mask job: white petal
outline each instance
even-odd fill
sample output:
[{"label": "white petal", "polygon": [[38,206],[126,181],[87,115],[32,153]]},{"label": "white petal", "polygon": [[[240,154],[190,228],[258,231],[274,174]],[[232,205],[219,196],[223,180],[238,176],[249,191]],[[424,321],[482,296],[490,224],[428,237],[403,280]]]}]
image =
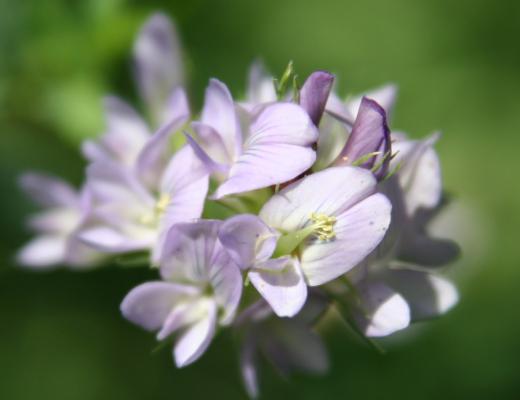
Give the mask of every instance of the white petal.
[{"label": "white petal", "polygon": [[27,267],[44,269],[50,267],[63,263],[65,255],[67,243],[67,238],[62,236],[52,235],[43,235],[37,237],[24,246],[17,254],[17,259],[20,264]]}]

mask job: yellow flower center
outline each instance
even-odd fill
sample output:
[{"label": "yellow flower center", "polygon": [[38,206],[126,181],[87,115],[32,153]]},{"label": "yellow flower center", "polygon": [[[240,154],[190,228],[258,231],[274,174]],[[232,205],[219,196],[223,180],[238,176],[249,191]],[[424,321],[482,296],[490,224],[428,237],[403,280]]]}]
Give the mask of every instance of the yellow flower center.
[{"label": "yellow flower center", "polygon": [[333,239],[336,235],[333,228],[336,222],[336,218],[322,213],[313,213],[310,215],[310,219],[313,223],[312,228],[313,226],[314,233],[319,239],[323,241],[327,241]]},{"label": "yellow flower center", "polygon": [[162,215],[166,210],[171,200],[171,196],[166,193],[162,193],[159,197],[153,208],[150,212],[145,213],[139,217],[139,223],[146,225],[153,225],[157,224],[159,220]]}]

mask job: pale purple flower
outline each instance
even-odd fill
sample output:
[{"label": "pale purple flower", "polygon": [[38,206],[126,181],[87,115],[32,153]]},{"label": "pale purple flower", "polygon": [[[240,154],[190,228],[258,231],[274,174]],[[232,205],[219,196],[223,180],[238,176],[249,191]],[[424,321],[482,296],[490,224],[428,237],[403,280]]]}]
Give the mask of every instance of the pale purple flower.
[{"label": "pale purple flower", "polygon": [[22,265],[37,269],[44,269],[59,265],[65,265],[77,269],[90,267],[96,265],[101,259],[101,255],[97,252],[81,243],[77,238],[77,232],[88,223],[90,215],[92,198],[88,188],[84,187],[78,192],[65,182],[56,178],[36,173],[27,173],[21,177],[20,183],[22,188],[32,200],[44,209],[29,219],[29,227],[38,235],[22,248],[17,255],[18,262]]},{"label": "pale purple flower", "polygon": [[[264,224],[242,217],[240,223],[225,223],[221,232],[221,239],[239,262],[245,268],[249,268],[248,277],[251,282],[279,316],[293,316],[301,309],[307,296],[307,286],[320,286],[346,273],[366,257],[382,240],[390,222],[391,205],[384,195],[376,193],[376,181],[370,171],[353,167],[336,167],[310,175],[288,186],[275,195],[264,205],[259,215]],[[281,235],[276,246],[284,250],[280,258],[268,259],[275,239],[272,230]]]},{"label": "pale purple flower", "polygon": [[146,144],[139,156],[134,170],[130,170],[110,160],[100,160],[90,165],[87,170],[88,184],[92,191],[95,202],[95,214],[101,222],[82,231],[80,237],[85,242],[101,251],[112,253],[118,253],[142,250],[152,250],[152,261],[158,261],[165,235],[173,224],[198,219],[201,215],[208,188],[208,177],[206,171],[189,146],[182,147],[169,161],[165,154],[169,154],[167,142],[171,124],[159,130]]},{"label": "pale purple flower", "polygon": [[287,319],[281,319],[274,316],[271,307],[262,299],[246,309],[237,317],[235,326],[241,333],[242,340],[240,356],[240,362],[242,378],[248,395],[252,398],[257,398],[259,394],[258,375],[258,359],[261,353],[275,367],[278,372],[287,377],[294,371],[298,371],[314,374],[323,374],[328,370],[329,362],[325,347],[319,335],[312,330],[312,326],[327,309],[328,303],[324,297],[314,293],[308,300],[301,312],[295,318]]},{"label": "pale purple flower", "polygon": [[179,44],[173,23],[164,15],[159,13],[151,16],[144,25],[135,41],[134,50],[134,56],[136,79],[139,91],[152,123],[148,124],[132,107],[116,97],[112,96],[105,99],[104,104],[106,123],[106,130],[97,141],[88,140],[83,143],[82,149],[85,156],[92,162],[112,160],[130,168],[134,167],[140,154],[149,142],[153,132],[158,128],[176,122],[170,127],[172,132],[177,131],[188,120],[190,113],[187,97],[183,87],[183,71]]},{"label": "pale purple flower", "polygon": [[183,367],[197,360],[208,347],[215,333],[218,324],[227,325],[232,322],[240,300],[242,289],[242,279],[240,270],[220,243],[217,235],[220,221],[204,220],[199,222],[175,225],[169,232],[164,245],[165,249],[160,260],[160,272],[162,280],[142,284],[130,291],[122,302],[121,311],[126,318],[150,331],[158,331],[157,340],[163,340],[176,334],[173,355],[177,367]]},{"label": "pale purple flower", "polygon": [[249,70],[247,84],[245,100],[239,104],[248,111],[253,112],[256,107],[277,101],[277,97],[273,77],[267,73],[264,65],[260,60],[256,60],[251,66]]},{"label": "pale purple flower", "polygon": [[205,102],[199,122],[191,123],[197,138],[197,142],[188,135],[189,143],[206,167],[222,182],[213,196],[218,199],[227,195],[245,192],[287,182],[308,169],[315,162],[315,153],[311,145],[317,141],[318,132],[306,112],[297,104],[282,102],[267,105],[252,113],[237,108],[226,86],[217,80],[213,79],[206,91]]}]

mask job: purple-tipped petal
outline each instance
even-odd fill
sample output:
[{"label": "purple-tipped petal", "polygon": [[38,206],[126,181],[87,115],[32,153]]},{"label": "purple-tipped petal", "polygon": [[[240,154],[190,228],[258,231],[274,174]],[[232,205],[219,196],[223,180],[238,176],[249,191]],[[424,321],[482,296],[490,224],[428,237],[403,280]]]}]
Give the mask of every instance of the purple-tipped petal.
[{"label": "purple-tipped petal", "polygon": [[436,317],[445,313],[458,303],[458,293],[456,288],[451,282],[444,278],[423,272],[407,270],[393,269],[385,272],[384,277],[385,281],[405,298],[411,310],[411,316],[414,321],[427,319]]},{"label": "purple-tipped petal", "polygon": [[208,302],[207,311],[207,315],[198,322],[189,327],[176,342],[174,348],[174,352],[173,352],[176,365],[179,368],[185,367],[200,358],[208,347],[214,337],[216,324],[217,312],[217,305],[213,302]]},{"label": "purple-tipped petal", "polygon": [[362,282],[357,287],[358,298],[352,302],[358,305],[353,307],[353,317],[361,331],[368,337],[380,337],[387,336],[399,330],[406,328],[410,322],[410,310],[407,303],[402,296],[386,285],[378,281]]},{"label": "purple-tipped petal", "polygon": [[280,271],[271,271],[264,269],[253,269],[248,274],[249,279],[262,296],[271,306],[276,314],[280,317],[291,317],[297,314],[303,306],[307,297],[307,286],[304,280],[298,261],[294,259],[288,259],[284,269]]},{"label": "purple-tipped petal", "polygon": [[311,74],[304,83],[300,92],[300,104],[304,110],[308,113],[313,123],[317,126],[319,125],[322,115],[325,109],[335,76],[325,71],[316,71]]},{"label": "purple-tipped petal", "polygon": [[363,200],[336,217],[337,221],[333,227],[336,237],[328,241],[323,241],[317,238],[311,240],[302,251],[301,260],[301,266],[309,286],[316,286],[326,283],[347,272],[354,267],[376,248],[383,239],[390,223],[391,205],[387,198],[381,194],[375,194]]},{"label": "purple-tipped petal", "polygon": [[[381,156],[390,151],[390,132],[386,120],[386,115],[384,109],[373,100],[363,97],[351,134],[344,148],[340,153],[334,164],[335,165],[350,165],[364,156],[374,152],[382,152]],[[373,156],[369,160],[362,164],[363,167],[369,169],[373,167],[377,157]],[[389,157],[387,157],[384,167],[381,168],[386,171]]]},{"label": "purple-tipped petal", "polygon": [[20,265],[37,269],[46,269],[63,263],[65,257],[67,238],[54,235],[43,235],[37,237],[32,240],[21,249],[19,251],[17,255],[17,261]]},{"label": "purple-tipped petal", "polygon": [[70,207],[75,208],[79,207],[79,197],[75,190],[67,183],[57,178],[43,174],[30,172],[22,175],[19,182],[21,188],[34,202],[43,207]]},{"label": "purple-tipped petal", "polygon": [[193,296],[197,295],[199,292],[197,288],[191,286],[159,281],[154,281],[142,284],[131,290],[125,297],[121,305],[121,311],[124,317],[130,321],[146,329],[151,331],[159,329],[163,324],[175,305],[179,298]]},{"label": "purple-tipped petal", "polygon": [[134,45],[134,58],[136,73],[136,78],[141,96],[149,107],[157,124],[159,123],[164,114],[168,99],[174,88],[183,84],[184,76],[181,55],[181,50],[175,27],[168,17],[160,13],[156,13],[149,18],[140,31]]},{"label": "purple-tipped petal", "polygon": [[311,146],[317,140],[318,132],[305,111],[297,105],[289,103],[278,103],[266,107],[251,124],[249,137],[244,145],[244,150],[230,169],[228,179],[216,190],[215,198],[221,198],[227,195],[253,190],[289,181],[308,169],[314,163],[316,155]]},{"label": "purple-tipped petal", "polygon": [[[215,79],[211,79],[208,87],[205,93],[205,100],[201,116],[201,122],[212,127],[221,137],[226,149],[228,155],[232,157],[239,156],[241,149],[242,139],[238,117],[235,110],[235,106],[231,95],[225,84]],[[211,148],[208,153],[212,154]]]},{"label": "purple-tipped petal", "polygon": [[276,246],[277,239],[279,235],[272,229],[267,226],[261,219],[254,215],[248,214],[243,214],[230,218],[223,223],[219,232],[219,238],[220,240],[236,263],[243,269],[249,268],[257,261],[265,261],[271,256]]}]

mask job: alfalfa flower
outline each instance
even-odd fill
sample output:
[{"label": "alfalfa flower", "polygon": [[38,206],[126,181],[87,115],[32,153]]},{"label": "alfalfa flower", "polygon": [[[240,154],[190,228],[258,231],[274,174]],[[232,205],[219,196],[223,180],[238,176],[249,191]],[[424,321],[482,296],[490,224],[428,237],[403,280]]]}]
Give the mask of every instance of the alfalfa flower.
[{"label": "alfalfa flower", "polygon": [[[369,171],[354,167],[335,167],[310,175],[288,186],[276,194],[264,205],[259,215],[261,221],[242,218],[242,223],[227,229],[229,222],[224,224],[221,235],[232,236],[221,240],[226,246],[237,249],[236,254],[248,254],[243,259],[250,259],[248,277],[251,282],[279,316],[292,316],[298,313],[307,298],[307,287],[322,285],[344,274],[364,259],[382,241],[390,222],[391,204],[384,195],[376,193],[376,180]],[[279,235],[273,250],[273,236],[271,230]],[[248,246],[256,251],[246,251],[242,249]],[[244,231],[257,232],[245,235]],[[241,239],[233,241],[233,235]],[[272,253],[277,258],[269,259]]]},{"label": "alfalfa flower", "polygon": [[80,242],[77,237],[78,231],[89,222],[92,205],[92,198],[87,186],[77,191],[68,184],[61,180],[50,176],[36,173],[27,173],[21,177],[20,184],[22,188],[31,199],[44,209],[30,218],[28,224],[38,235],[22,248],[18,253],[17,258],[19,263],[28,267],[41,269],[61,265],[66,265],[72,268],[85,268],[95,265],[102,258],[99,253]]},{"label": "alfalfa flower", "polygon": [[229,325],[232,321],[241,298],[242,280],[240,270],[220,243],[217,235],[220,221],[203,220],[195,223],[177,224],[169,232],[165,242],[165,248],[160,260],[161,281],[148,282],[138,286],[128,293],[121,305],[121,311],[126,318],[150,331],[158,331],[157,340],[164,340],[176,334],[173,353],[175,362],[178,367],[183,367],[197,360],[208,347],[214,335],[218,325]]},{"label": "alfalfa flower", "polygon": [[197,140],[188,135],[188,139],[195,152],[208,169],[221,182],[214,195],[217,199],[225,196],[267,187],[289,181],[308,169],[315,162],[315,153],[311,146],[318,139],[318,132],[304,109],[294,103],[282,102],[268,104],[251,112],[238,109],[225,85],[218,80],[212,79],[206,91],[205,101],[200,121],[191,123]]}]

